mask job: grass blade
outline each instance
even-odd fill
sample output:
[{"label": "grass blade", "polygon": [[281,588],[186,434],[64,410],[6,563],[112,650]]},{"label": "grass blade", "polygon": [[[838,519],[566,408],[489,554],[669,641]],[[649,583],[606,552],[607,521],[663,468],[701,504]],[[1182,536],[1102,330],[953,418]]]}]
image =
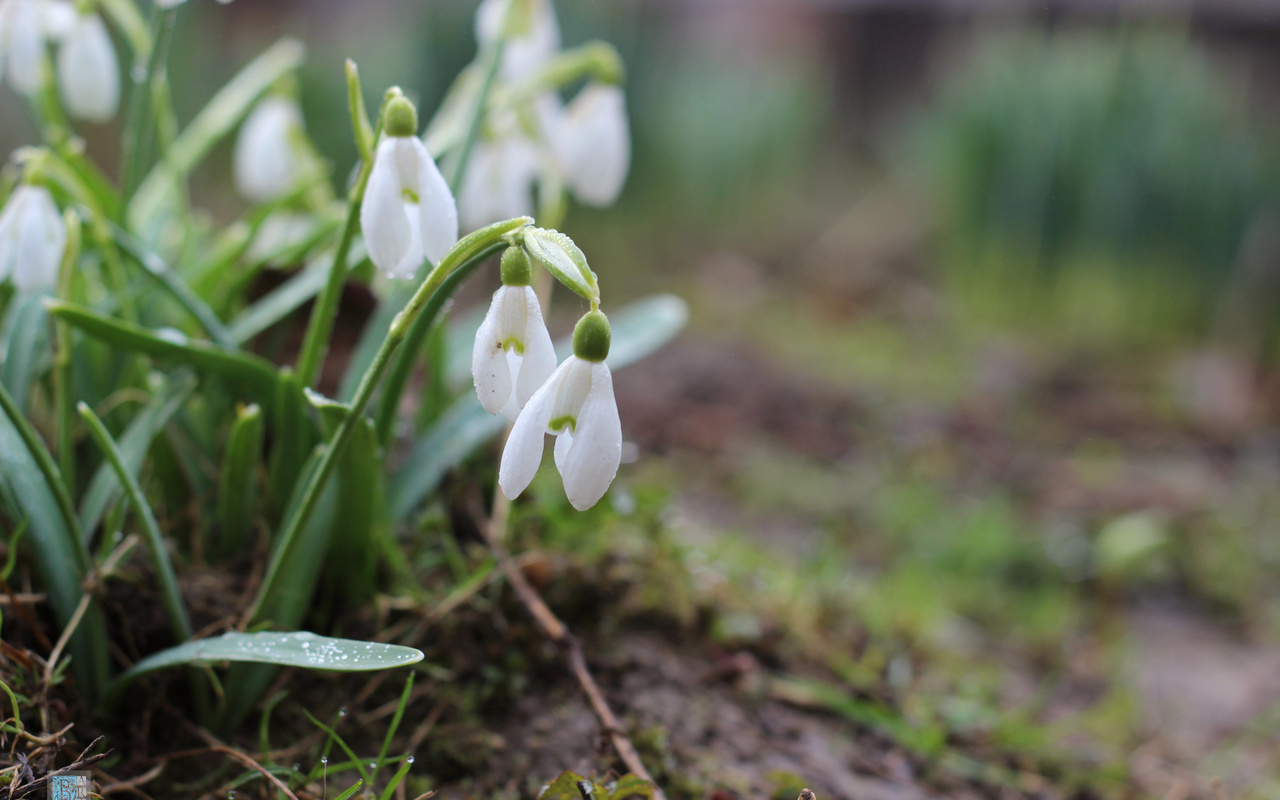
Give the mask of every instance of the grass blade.
[{"label": "grass blade", "polygon": [[[124,463],[131,475],[137,475],[154,440],[190,396],[196,385],[195,377],[189,376],[175,378],[154,395],[144,408],[135,416],[117,442]],[[95,473],[81,501],[79,518],[84,539],[87,546],[108,508],[119,497],[122,487],[111,464],[104,462]]]},{"label": "grass blade", "polygon": [[164,540],[153,512],[133,474],[129,470],[118,447],[103,424],[88,406],[82,402],[77,407],[80,415],[87,425],[90,433],[115,472],[129,499],[134,511],[134,515],[143,529],[144,537],[150,551],[173,634],[180,642],[190,639],[193,633],[187,612]]},{"label": "grass blade", "polygon": [[50,347],[47,317],[42,298],[37,296],[29,296],[21,299],[13,311],[0,379],[13,397],[18,408],[24,413],[31,385],[37,376],[41,365],[48,360]]},{"label": "grass blade", "polygon": [[221,377],[249,392],[259,402],[268,405],[273,404],[277,375],[275,367],[265,360],[244,352],[227,350],[209,343],[190,339],[176,331],[159,332],[99,314],[82,306],[55,300],[46,300],[46,306],[53,315],[92,336],[117,347],[185,364],[201,372]]},{"label": "grass blade", "polygon": [[231,337],[237,344],[242,344],[281,320],[316,296],[328,281],[327,269],[320,267],[300,271],[247,308],[234,320],[230,328]]},{"label": "grass blade", "polygon": [[256,504],[257,484],[257,469],[261,459],[264,436],[264,422],[260,407],[254,404],[237,409],[237,418],[230,433],[222,470],[219,490],[218,511],[219,530],[214,549],[215,553],[226,554],[234,553],[247,545]]}]

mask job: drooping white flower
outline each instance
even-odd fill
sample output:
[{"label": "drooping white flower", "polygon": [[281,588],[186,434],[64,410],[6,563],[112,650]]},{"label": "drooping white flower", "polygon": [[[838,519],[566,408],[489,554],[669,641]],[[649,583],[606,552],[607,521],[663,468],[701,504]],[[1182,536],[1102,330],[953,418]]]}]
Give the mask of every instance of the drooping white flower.
[{"label": "drooping white flower", "polygon": [[277,95],[271,95],[261,100],[250,113],[241,127],[235,146],[233,162],[234,181],[238,192],[251,201],[262,202],[276,198],[294,187],[302,171],[302,163],[294,142],[295,132],[302,128],[304,122],[296,100]]},{"label": "drooping white flower", "polygon": [[[521,410],[556,369],[556,357],[553,345],[542,316],[537,296],[528,282],[530,270],[528,258],[519,247],[512,247],[503,254],[503,285],[494,293],[491,305],[477,333],[473,349],[472,375],[479,399],[483,407],[491,414],[501,413],[514,422]],[[520,262],[515,268],[521,275],[512,278],[511,261]],[[520,281],[515,286],[507,281]]]},{"label": "drooping white flower", "polygon": [[624,92],[620,86],[593,83],[585,87],[568,104],[551,132],[552,147],[564,181],[576,198],[587,205],[608,206],[615,202],[625,182],[629,170],[631,147]]},{"label": "drooping white flower", "polygon": [[621,425],[613,390],[611,373],[604,360],[608,347],[608,321],[604,322],[603,350],[598,337],[581,336],[585,326],[599,332],[603,315],[594,310],[580,320],[574,335],[574,355],[566,359],[525,405],[509,435],[499,468],[499,484],[506,498],[515,499],[529,485],[540,466],[546,433],[558,436],[554,453],[568,499],[577,510],[589,509],[604,495],[616,475],[621,459]]},{"label": "drooping white flower", "polygon": [[506,80],[528,79],[536,69],[557,53],[560,47],[560,31],[551,0],[483,0],[476,12],[476,37],[481,44],[488,45],[497,40],[503,33],[503,24],[509,24],[502,58],[501,73]]},{"label": "drooping white flower", "polygon": [[533,145],[526,137],[516,134],[489,141],[476,141],[458,197],[459,212],[463,229],[472,230],[497,221],[534,214],[532,187],[538,171],[538,158]]},{"label": "drooping white flower", "polygon": [[0,73],[7,73],[9,83],[17,91],[26,95],[33,95],[40,87],[46,41],[60,39],[69,33],[77,16],[73,5],[67,0],[0,0]]},{"label": "drooping white flower", "polygon": [[58,54],[58,77],[62,95],[68,111],[74,117],[100,123],[108,121],[116,114],[121,94],[119,68],[114,45],[99,14],[84,14],[79,16],[63,41]]},{"label": "drooping white flower", "polygon": [[11,278],[16,288],[24,293],[51,289],[56,286],[66,243],[66,231],[63,220],[48,190],[42,187],[22,184],[13,192],[0,215],[0,280]]},{"label": "drooping white flower", "polygon": [[369,255],[375,266],[392,278],[411,278],[425,258],[438,263],[458,239],[458,213],[452,193],[423,142],[416,137],[416,111],[408,101],[401,98],[387,106],[386,138],[377,147],[361,210],[361,226]]}]

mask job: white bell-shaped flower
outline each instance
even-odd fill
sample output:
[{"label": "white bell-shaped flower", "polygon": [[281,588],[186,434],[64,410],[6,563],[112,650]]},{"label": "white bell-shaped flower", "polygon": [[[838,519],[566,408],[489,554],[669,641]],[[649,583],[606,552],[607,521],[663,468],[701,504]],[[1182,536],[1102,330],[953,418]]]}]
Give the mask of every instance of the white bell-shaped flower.
[{"label": "white bell-shaped flower", "polygon": [[109,121],[117,111],[121,92],[119,68],[114,45],[99,14],[80,14],[60,47],[57,60],[59,84],[68,112],[74,117],[100,123]]},{"label": "white bell-shaped flower", "polygon": [[560,32],[553,5],[550,0],[483,0],[476,12],[476,38],[482,44],[491,44],[502,35],[504,24],[510,24],[503,52],[501,71],[505,80],[514,81],[530,78],[533,72],[554,55],[560,48]]},{"label": "white bell-shaped flower", "polygon": [[76,15],[70,3],[63,0],[0,0],[0,72],[5,72],[11,86],[20,93],[31,96],[39,90],[47,40],[60,38],[67,33]]},{"label": "white bell-shaped flower", "polygon": [[474,146],[458,198],[459,213],[464,230],[473,230],[494,222],[521,216],[533,216],[534,206],[532,187],[538,171],[538,159],[534,146],[527,138],[517,134],[503,137],[490,141],[478,141]]},{"label": "white bell-shaped flower", "polygon": [[609,206],[617,200],[628,174],[631,155],[631,145],[624,93],[620,86],[595,83],[585,87],[567,105],[552,132],[552,147],[565,184],[579,201],[592,206]]},{"label": "white bell-shaped flower", "polygon": [[574,354],[564,361],[524,407],[510,433],[503,453],[499,471],[499,484],[506,498],[514,499],[526,489],[540,467],[546,432],[557,436],[554,455],[568,499],[577,510],[589,509],[604,495],[616,475],[621,459],[621,425],[613,390],[611,372],[603,360],[608,351],[608,325],[600,311],[592,311],[580,320],[574,334]]},{"label": "white bell-shaped flower", "polygon": [[478,397],[483,407],[491,414],[501,413],[514,422],[523,407],[556,369],[556,355],[540,309],[538,298],[529,283],[530,267],[528,256],[517,246],[505,251],[502,260],[503,285],[494,293],[491,305],[477,332],[473,350],[472,374]]},{"label": "white bell-shaped flower", "polygon": [[276,198],[293,188],[302,173],[303,165],[295,144],[295,137],[304,124],[301,112],[296,100],[273,94],[261,100],[250,113],[241,127],[235,146],[233,162],[234,181],[237,191],[249,201],[263,202]]},{"label": "white bell-shaped flower", "polygon": [[52,289],[57,285],[58,275],[66,244],[66,231],[63,220],[49,191],[42,187],[22,184],[13,192],[0,215],[0,280],[11,278],[16,289],[23,292],[34,292]]},{"label": "white bell-shaped flower", "polygon": [[411,278],[425,258],[437,264],[456,242],[458,237],[458,217],[456,205],[449,187],[422,141],[416,137],[416,111],[406,99],[399,98],[388,105],[385,127],[387,136],[377,147],[361,210],[361,225],[368,253],[375,266],[392,278]]}]

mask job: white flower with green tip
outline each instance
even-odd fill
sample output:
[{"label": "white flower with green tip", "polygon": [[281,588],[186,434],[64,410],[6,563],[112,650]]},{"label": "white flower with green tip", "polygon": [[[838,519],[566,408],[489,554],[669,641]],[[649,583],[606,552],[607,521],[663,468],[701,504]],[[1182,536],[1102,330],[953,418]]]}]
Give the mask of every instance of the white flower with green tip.
[{"label": "white flower with green tip", "polygon": [[59,86],[68,112],[73,117],[99,123],[106,122],[115,116],[120,101],[121,91],[119,68],[116,52],[104,23],[98,14],[80,14],[61,44],[57,59]]},{"label": "white flower with green tip", "polygon": [[35,292],[49,290],[57,285],[58,275],[65,249],[67,235],[63,220],[49,191],[43,187],[23,184],[14,191],[0,213],[0,280],[11,279],[16,289],[22,292]]},{"label": "white flower with green tip", "polygon": [[579,201],[591,206],[608,206],[615,202],[623,187],[629,170],[631,147],[624,93],[620,86],[594,83],[585,87],[568,103],[554,128],[551,141],[559,169],[568,188]]},{"label": "white flower with green tip", "polygon": [[580,320],[574,331],[574,354],[564,361],[524,407],[510,433],[502,457],[499,473],[499,485],[507,499],[516,499],[527,487],[540,467],[546,432],[557,436],[554,459],[570,503],[578,510],[586,510],[599,501],[613,481],[621,461],[621,425],[613,390],[611,373],[604,361],[608,351],[609,331],[607,320],[600,311],[591,311]]},{"label": "white flower with green tip", "polygon": [[555,351],[543,318],[537,296],[530,285],[530,261],[520,247],[512,247],[504,252],[502,259],[503,286],[494,293],[491,305],[477,333],[473,349],[472,374],[478,397],[483,407],[491,414],[501,413],[512,421],[517,420],[520,411],[557,368]]},{"label": "white flower with green tip", "polygon": [[294,140],[297,131],[302,130],[303,120],[300,108],[294,99],[272,94],[261,100],[250,113],[241,127],[236,142],[233,162],[234,180],[237,191],[245,198],[257,202],[264,202],[279,197],[294,187],[302,171],[302,165]]}]

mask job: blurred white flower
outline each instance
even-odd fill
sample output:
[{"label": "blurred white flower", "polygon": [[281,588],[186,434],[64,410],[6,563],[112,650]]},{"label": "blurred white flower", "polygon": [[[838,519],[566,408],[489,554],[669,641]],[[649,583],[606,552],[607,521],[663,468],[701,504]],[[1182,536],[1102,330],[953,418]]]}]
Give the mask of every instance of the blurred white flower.
[{"label": "blurred white flower", "polygon": [[361,226],[370,258],[377,267],[392,278],[411,278],[425,258],[437,263],[458,240],[458,213],[452,193],[423,142],[414,135],[386,137],[378,146],[361,210]]},{"label": "blurred white flower", "polygon": [[[155,0],[155,4],[161,8],[168,9],[174,8],[185,3],[187,0]],[[228,4],[233,0],[218,0],[219,4]]]},{"label": "blurred white flower", "polygon": [[560,172],[567,186],[579,201],[592,206],[608,206],[615,202],[625,182],[629,169],[631,147],[624,93],[620,86],[592,83],[583,88],[569,103],[551,131],[551,143]]},{"label": "blurred white flower", "polygon": [[18,93],[33,95],[40,87],[46,40],[59,40],[71,31],[78,16],[70,0],[0,0],[0,75],[7,73],[9,83]]},{"label": "blurred white flower", "polygon": [[536,69],[557,53],[560,47],[560,31],[551,0],[484,0],[476,11],[476,38],[483,46],[494,42],[503,32],[503,24],[511,24],[504,47],[501,71],[506,80],[528,79]]},{"label": "blurred white flower", "polygon": [[491,414],[501,413],[512,421],[516,420],[520,411],[556,369],[556,357],[553,345],[542,316],[537,296],[530,285],[512,286],[504,285],[494,293],[491,305],[477,333],[473,350],[472,373],[478,396],[483,407]]},{"label": "blurred white flower", "polygon": [[621,427],[609,367],[602,361],[591,361],[570,355],[532,397],[519,415],[505,446],[499,472],[499,483],[504,495],[510,499],[518,497],[532,480],[540,465],[544,446],[544,433],[556,434],[555,463],[562,477],[566,495],[576,509],[585,510],[598,502],[616,476],[621,457]]},{"label": "blurred white flower", "polygon": [[78,15],[60,47],[57,62],[60,88],[68,112],[74,117],[100,123],[109,121],[117,111],[121,93],[118,61],[112,41],[100,16],[96,14]]},{"label": "blurred white flower", "polygon": [[473,230],[496,221],[533,214],[534,208],[532,186],[538,171],[538,157],[533,143],[523,135],[514,134],[489,141],[480,140],[475,143],[458,198],[459,213],[464,230]]},{"label": "blurred white flower", "polygon": [[276,198],[293,188],[301,174],[303,167],[293,138],[303,125],[301,110],[295,100],[277,95],[271,95],[264,98],[256,105],[241,127],[235,146],[233,162],[234,180],[237,191],[245,198],[258,203]]},{"label": "blurred white flower", "polygon": [[11,278],[16,288],[24,293],[53,289],[57,284],[58,274],[65,248],[67,235],[63,220],[48,190],[42,187],[24,184],[17,187],[0,213],[0,280]]}]

